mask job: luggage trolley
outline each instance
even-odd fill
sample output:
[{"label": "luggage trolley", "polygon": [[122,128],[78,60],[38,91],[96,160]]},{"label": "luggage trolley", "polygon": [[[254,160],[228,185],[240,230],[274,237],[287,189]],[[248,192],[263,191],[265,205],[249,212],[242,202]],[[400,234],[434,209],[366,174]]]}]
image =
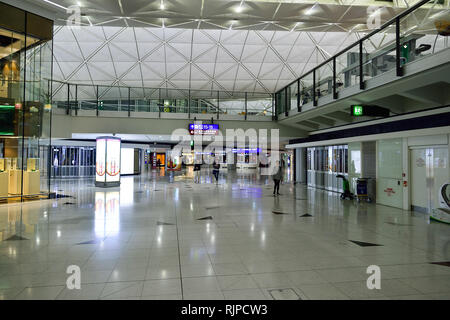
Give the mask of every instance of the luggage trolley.
[{"label": "luggage trolley", "polygon": [[364,200],[368,202],[371,202],[371,200],[368,194],[368,182],[369,178],[358,178],[356,181],[356,198],[358,202],[362,200]]}]

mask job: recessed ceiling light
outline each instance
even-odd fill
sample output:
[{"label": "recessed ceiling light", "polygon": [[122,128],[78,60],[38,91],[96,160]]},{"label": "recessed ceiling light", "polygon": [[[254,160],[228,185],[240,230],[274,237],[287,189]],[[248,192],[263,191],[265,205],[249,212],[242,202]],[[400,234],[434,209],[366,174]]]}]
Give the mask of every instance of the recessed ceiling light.
[{"label": "recessed ceiling light", "polygon": [[241,13],[243,10],[242,6],[240,5],[237,7],[235,7],[234,11],[237,13]]}]

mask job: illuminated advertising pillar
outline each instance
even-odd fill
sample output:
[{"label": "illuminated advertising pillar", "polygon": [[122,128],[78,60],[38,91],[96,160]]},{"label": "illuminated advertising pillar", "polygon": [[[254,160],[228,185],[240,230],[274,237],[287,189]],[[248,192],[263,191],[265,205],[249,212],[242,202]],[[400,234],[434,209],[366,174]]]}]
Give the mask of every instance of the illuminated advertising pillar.
[{"label": "illuminated advertising pillar", "polygon": [[96,140],[96,178],[95,185],[98,187],[114,187],[120,185],[120,171],[121,143],[121,139],[116,137],[98,137]]}]

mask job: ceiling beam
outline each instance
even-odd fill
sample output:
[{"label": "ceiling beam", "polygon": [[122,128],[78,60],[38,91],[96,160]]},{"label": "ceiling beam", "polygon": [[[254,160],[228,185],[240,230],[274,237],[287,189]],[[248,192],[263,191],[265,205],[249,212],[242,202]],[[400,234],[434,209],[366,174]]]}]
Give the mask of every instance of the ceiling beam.
[{"label": "ceiling beam", "polygon": [[311,121],[305,120],[297,122],[297,126],[298,125],[307,129],[308,130],[316,130],[320,128],[320,124],[315,123]]},{"label": "ceiling beam", "polygon": [[319,116],[309,119],[311,121],[318,122],[318,123],[326,125],[331,126],[335,125],[335,121],[331,119],[322,116]]},{"label": "ceiling beam", "polygon": [[350,115],[351,114],[341,111],[337,111],[335,112],[330,113],[326,114],[323,114],[324,117],[333,118],[343,122],[350,123],[354,120],[353,119]]}]

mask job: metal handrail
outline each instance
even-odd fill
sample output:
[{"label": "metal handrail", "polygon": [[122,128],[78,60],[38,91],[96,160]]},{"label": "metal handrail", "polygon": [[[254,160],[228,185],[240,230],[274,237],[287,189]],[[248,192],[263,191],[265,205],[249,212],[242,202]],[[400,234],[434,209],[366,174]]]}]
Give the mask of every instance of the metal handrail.
[{"label": "metal handrail", "polygon": [[398,20],[402,18],[427,3],[434,0],[422,0],[411,7],[403,11],[399,14],[386,22],[381,26],[363,37],[356,42],[346,47],[339,52],[302,75],[302,76],[291,82],[275,93],[278,93],[301,79],[310,73],[331,62],[336,58],[357,45],[368,39],[375,34],[376,34],[385,28],[393,24]]},{"label": "metal handrail", "polygon": [[[191,93],[196,92],[218,92],[227,94],[229,97],[233,97],[238,94],[242,95],[242,99],[246,93],[249,94],[249,98],[256,97],[265,97],[269,98],[274,93],[268,92],[256,92],[236,91],[216,90],[196,89],[174,88],[165,88],[143,87],[138,87],[118,85],[108,85],[104,84],[100,85],[81,83],[69,82],[65,81],[46,78],[43,80],[49,81],[63,85],[67,85],[74,86],[76,85],[82,87],[91,87],[112,88],[129,88],[139,90],[163,90],[178,91],[183,92],[187,95],[190,90]],[[225,99],[227,98],[220,96],[220,98]],[[197,97],[200,99],[201,97]]]}]

